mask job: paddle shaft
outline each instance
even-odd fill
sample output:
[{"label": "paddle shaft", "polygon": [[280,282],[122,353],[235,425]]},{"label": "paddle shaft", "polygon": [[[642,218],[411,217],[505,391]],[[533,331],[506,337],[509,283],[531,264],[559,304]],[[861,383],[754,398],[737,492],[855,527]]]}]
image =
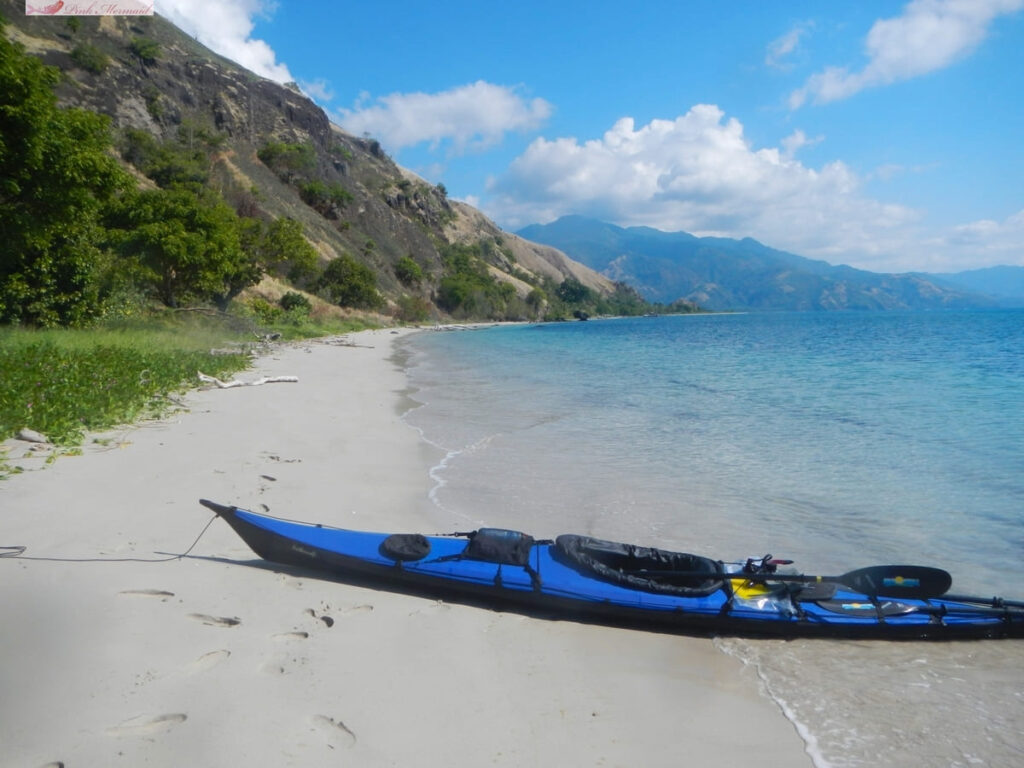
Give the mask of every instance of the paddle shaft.
[{"label": "paddle shaft", "polygon": [[987,598],[974,596],[958,595],[943,595],[944,600],[968,603],[972,603],[986,606],[997,609],[1002,607],[1017,608],[1024,608],[1024,601],[1019,601],[1007,600],[1000,597]]},{"label": "paddle shaft", "polygon": [[883,565],[859,569],[837,576],[767,573],[733,573],[713,574],[706,572],[686,572],[667,570],[641,570],[640,572],[654,577],[707,578],[723,578],[765,582],[770,581],[787,581],[803,583],[831,582],[840,584],[867,596],[880,596],[898,598],[927,599],[944,595],[953,581],[948,573],[939,569],[921,566]]}]

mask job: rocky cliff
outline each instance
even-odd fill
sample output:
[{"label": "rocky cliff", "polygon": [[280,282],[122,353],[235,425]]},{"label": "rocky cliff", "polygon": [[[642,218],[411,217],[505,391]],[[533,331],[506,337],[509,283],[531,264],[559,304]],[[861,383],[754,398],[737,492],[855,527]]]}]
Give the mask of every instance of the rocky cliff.
[{"label": "rocky cliff", "polygon": [[[110,116],[116,138],[139,129],[161,140],[188,144],[205,142],[211,147],[209,177],[228,201],[247,214],[271,218],[286,216],[296,219],[325,262],[345,252],[374,270],[381,291],[390,301],[413,292],[430,302],[444,269],[442,252],[449,244],[480,245],[493,276],[512,285],[522,298],[547,276],[558,282],[570,276],[602,294],[613,291],[611,281],[550,247],[537,245],[505,232],[473,207],[448,199],[444,186],[431,184],[394,164],[376,140],[352,136],[330,121],[325,112],[295,87],[266,80],[211,52],[161,17],[79,17],[69,24],[68,17],[25,17],[23,4],[14,0],[0,0],[0,12],[8,22],[6,33],[33,54],[66,74],[57,92],[62,105],[83,107]],[[333,191],[331,199],[314,206],[282,169],[271,169],[256,154],[273,142],[312,148],[311,164],[303,174]],[[395,266],[402,257],[411,257],[424,272],[423,282],[412,290],[395,276]]]}]

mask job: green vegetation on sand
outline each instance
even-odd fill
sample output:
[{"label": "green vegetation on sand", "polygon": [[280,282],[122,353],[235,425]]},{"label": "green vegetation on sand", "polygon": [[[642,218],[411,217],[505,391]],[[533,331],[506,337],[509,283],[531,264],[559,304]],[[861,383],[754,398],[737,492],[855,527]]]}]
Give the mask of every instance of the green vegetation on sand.
[{"label": "green vegetation on sand", "polygon": [[167,395],[194,386],[198,370],[220,378],[246,367],[249,355],[240,348],[227,353],[214,353],[212,349],[229,341],[226,335],[192,329],[156,328],[128,330],[48,331],[0,330],[0,439],[7,439],[26,427],[42,434],[53,444],[67,446],[80,443],[86,431],[103,429],[159,413],[171,405]]}]

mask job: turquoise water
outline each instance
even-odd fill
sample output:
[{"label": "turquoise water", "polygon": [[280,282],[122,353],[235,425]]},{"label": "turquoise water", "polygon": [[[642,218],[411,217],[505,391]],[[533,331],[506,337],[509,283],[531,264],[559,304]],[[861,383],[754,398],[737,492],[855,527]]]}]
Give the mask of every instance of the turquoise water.
[{"label": "turquoise water", "polygon": [[[516,528],[544,536],[570,531],[685,550],[727,560],[768,553],[794,559],[805,572],[839,573],[866,565],[906,562],[943,567],[953,573],[955,590],[1024,598],[1024,582],[1016,576],[1024,562],[1024,311],[931,313],[801,313],[662,317],[499,327],[469,332],[423,333],[409,339],[409,373],[418,407],[404,417],[446,455],[432,473],[438,525],[484,524]],[[920,736],[919,753],[928,765],[1015,765],[1024,762],[1018,734],[1024,713],[1021,643],[970,644],[973,664],[961,665],[963,644],[941,646],[842,644],[725,641],[719,646],[757,667],[768,690],[806,732],[818,765],[900,765],[896,743]],[[922,698],[912,712],[929,716],[896,728],[891,717],[910,690]],[[889,662],[884,681],[864,682],[862,664],[877,668],[879,653]],[[820,705],[823,699],[847,703],[842,718]]]},{"label": "turquoise water", "polygon": [[435,498],[441,510],[468,521],[524,527],[546,534],[567,531],[659,540],[724,559],[771,551],[813,567],[850,568],[899,560],[940,565],[954,572],[958,589],[999,589],[1005,585],[1005,568],[1024,553],[1024,312],[735,315],[645,318],[496,328],[472,332],[423,334],[415,338],[411,378],[423,407],[406,417],[449,454]]}]

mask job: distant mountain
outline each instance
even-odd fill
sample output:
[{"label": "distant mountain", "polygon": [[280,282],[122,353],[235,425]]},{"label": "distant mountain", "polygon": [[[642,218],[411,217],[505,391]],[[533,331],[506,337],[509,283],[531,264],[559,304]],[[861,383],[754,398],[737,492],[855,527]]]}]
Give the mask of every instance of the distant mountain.
[{"label": "distant mountain", "polygon": [[1009,307],[1024,307],[1024,266],[998,266],[961,272],[925,275],[940,285],[957,290],[977,292],[992,297],[999,305]]},{"label": "distant mountain", "polygon": [[668,303],[683,298],[715,310],[744,310],[930,309],[995,306],[996,302],[970,288],[939,282],[924,274],[879,274],[815,260],[771,248],[751,239],[699,237],[683,232],[670,233],[646,227],[625,228],[578,216],[566,216],[548,225],[530,225],[517,233],[523,238],[554,247],[613,280],[634,286],[650,301]]}]

